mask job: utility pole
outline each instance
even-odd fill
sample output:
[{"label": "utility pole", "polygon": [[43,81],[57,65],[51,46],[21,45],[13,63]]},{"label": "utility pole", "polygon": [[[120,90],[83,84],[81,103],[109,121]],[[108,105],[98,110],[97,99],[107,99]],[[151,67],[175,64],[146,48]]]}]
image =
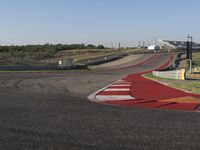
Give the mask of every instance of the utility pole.
[{"label": "utility pole", "polygon": [[14,52],[13,48],[14,50],[14,45],[12,43],[11,48],[11,56],[15,55],[14,54],[13,50]]},{"label": "utility pole", "polygon": [[168,50],[169,56],[169,61],[168,59],[169,63],[168,64],[170,68],[171,55],[171,50]]},{"label": "utility pole", "polygon": [[157,38],[155,38],[155,45],[157,45]]},{"label": "utility pole", "polygon": [[143,48],[145,48],[145,41],[143,41]]},{"label": "utility pole", "polygon": [[[188,37],[187,44],[187,55],[189,56],[187,56],[189,60],[190,64],[190,68],[189,69],[191,75],[192,73],[192,51],[193,41],[193,37],[192,37],[188,35],[187,39]],[[190,38],[190,42],[189,40]]]},{"label": "utility pole", "polygon": [[119,52],[121,49],[121,43],[119,41]]},{"label": "utility pole", "polygon": [[111,42],[111,49],[113,49],[113,42]]}]

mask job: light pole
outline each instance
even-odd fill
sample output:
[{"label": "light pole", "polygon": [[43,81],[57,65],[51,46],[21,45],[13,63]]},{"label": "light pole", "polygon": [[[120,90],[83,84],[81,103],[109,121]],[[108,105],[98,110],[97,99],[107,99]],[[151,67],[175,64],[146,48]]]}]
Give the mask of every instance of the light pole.
[{"label": "light pole", "polygon": [[189,38],[191,43],[189,45],[189,57],[190,67],[189,72],[190,70],[190,74],[192,74],[192,49],[193,41],[193,37],[192,37],[188,35],[187,39],[188,38],[189,41]]},{"label": "light pole", "polygon": [[171,50],[168,50],[169,54],[169,68],[170,66],[171,56],[171,52],[170,54]]}]

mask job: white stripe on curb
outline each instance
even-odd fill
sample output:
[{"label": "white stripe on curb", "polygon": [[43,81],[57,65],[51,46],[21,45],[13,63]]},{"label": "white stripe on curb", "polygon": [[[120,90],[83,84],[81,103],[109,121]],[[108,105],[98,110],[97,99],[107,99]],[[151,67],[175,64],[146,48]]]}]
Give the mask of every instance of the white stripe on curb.
[{"label": "white stripe on curb", "polygon": [[128,87],[132,85],[130,84],[127,85],[121,84],[122,85],[116,84],[115,84],[110,87],[127,87],[128,85]]},{"label": "white stripe on curb", "polygon": [[126,88],[118,88],[120,89],[114,88],[109,88],[104,91],[130,91],[130,89]]},{"label": "white stripe on curb", "polygon": [[[130,95],[123,95],[125,96],[121,95],[122,96],[118,95],[112,95],[108,96],[102,95],[102,96],[97,94],[99,94],[99,93],[104,91],[108,89],[117,89],[117,87],[122,87],[119,89],[126,89],[130,87],[131,87],[131,82],[130,82],[123,80],[119,80],[103,88],[88,96],[88,99],[94,102],[103,102],[107,100],[134,100],[135,98]],[[128,85],[121,84],[118,82],[126,82]],[[117,85],[118,84],[116,83],[120,84],[121,85]],[[117,84],[115,85],[113,84]]]},{"label": "white stripe on curb", "polygon": [[100,101],[105,101],[114,100],[112,101],[119,100],[134,100],[135,98],[129,95],[105,95],[107,96],[101,95],[97,95],[96,98]]}]

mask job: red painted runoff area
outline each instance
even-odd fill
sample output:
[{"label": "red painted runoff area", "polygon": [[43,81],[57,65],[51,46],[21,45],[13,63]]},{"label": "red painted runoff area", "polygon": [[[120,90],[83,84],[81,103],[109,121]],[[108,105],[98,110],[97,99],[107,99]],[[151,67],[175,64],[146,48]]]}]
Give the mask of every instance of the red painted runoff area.
[{"label": "red painted runoff area", "polygon": [[[141,75],[152,71],[148,71],[146,72],[135,74],[131,74],[126,77],[123,79],[114,83],[109,87],[103,90],[96,95],[100,102],[105,104],[121,106],[131,106],[143,108],[164,109],[168,110],[172,110],[195,111],[200,111],[200,95],[190,93],[169,87],[165,85],[155,81],[144,78],[144,77]],[[161,70],[167,67],[168,67],[171,62],[169,61],[168,61],[157,69],[155,70]],[[141,65],[153,60],[154,59],[158,57],[158,55],[156,55],[144,62],[137,65]],[[173,60],[174,54],[171,58],[171,61]]]}]

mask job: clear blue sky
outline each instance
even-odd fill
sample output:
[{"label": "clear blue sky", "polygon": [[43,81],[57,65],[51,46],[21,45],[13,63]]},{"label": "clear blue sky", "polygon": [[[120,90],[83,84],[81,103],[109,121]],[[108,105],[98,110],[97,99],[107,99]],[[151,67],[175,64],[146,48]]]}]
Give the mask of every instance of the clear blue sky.
[{"label": "clear blue sky", "polygon": [[0,0],[0,44],[32,44],[55,43],[86,43],[110,45],[111,42],[116,42],[121,41],[123,46],[134,45],[140,41],[153,42],[155,38],[177,40],[185,40],[188,33],[189,33],[194,37],[195,41],[200,42],[200,0]]}]

